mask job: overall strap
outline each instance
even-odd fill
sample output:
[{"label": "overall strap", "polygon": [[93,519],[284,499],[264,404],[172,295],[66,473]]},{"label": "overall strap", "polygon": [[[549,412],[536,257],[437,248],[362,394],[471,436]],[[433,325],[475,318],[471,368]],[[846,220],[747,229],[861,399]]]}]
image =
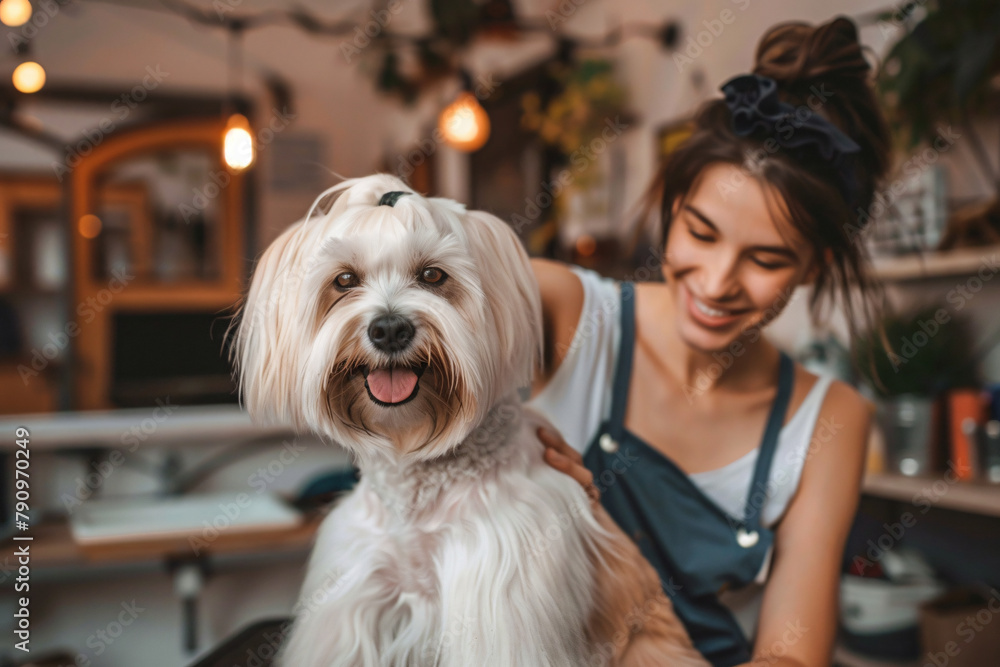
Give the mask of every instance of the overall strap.
[{"label": "overall strap", "polygon": [[635,336],[635,292],[634,283],[623,280],[620,284],[620,336],[618,348],[618,356],[612,388],[612,402],[609,429],[611,437],[618,441],[622,438],[624,431],[624,425],[631,374]]},{"label": "overall strap", "polygon": [[771,467],[778,443],[791,395],[794,381],[794,363],[786,353],[780,352],[778,389],[772,405],[761,443],[759,447],[757,460],[745,507],[745,520],[748,527],[757,528],[760,524],[760,513],[766,496]]}]

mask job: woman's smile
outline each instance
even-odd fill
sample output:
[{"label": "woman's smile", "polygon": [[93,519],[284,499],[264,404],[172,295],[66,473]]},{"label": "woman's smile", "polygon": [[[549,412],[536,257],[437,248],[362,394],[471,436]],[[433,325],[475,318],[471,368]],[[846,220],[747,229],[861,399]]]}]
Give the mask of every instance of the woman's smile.
[{"label": "woman's smile", "polygon": [[691,318],[699,325],[709,329],[725,329],[742,319],[750,309],[725,309],[710,305],[695,295],[685,283],[680,283],[686,309]]}]

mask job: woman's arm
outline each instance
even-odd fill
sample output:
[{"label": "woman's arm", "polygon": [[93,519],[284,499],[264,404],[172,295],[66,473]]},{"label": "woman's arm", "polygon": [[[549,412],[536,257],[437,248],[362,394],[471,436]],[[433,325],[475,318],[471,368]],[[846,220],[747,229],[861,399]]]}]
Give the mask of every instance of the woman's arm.
[{"label": "woman's arm", "polygon": [[541,391],[557,370],[572,342],[583,307],[584,296],[583,287],[578,277],[564,264],[549,260],[535,258],[530,261],[539,286],[541,296],[544,334],[544,363],[543,370],[537,374],[532,387],[532,396]]},{"label": "woman's arm", "polygon": [[846,541],[858,504],[871,416],[869,405],[854,389],[836,381],[830,388],[813,433],[798,491],[777,529],[774,558],[761,609],[752,665],[805,666],[830,665],[837,626],[840,570]]}]

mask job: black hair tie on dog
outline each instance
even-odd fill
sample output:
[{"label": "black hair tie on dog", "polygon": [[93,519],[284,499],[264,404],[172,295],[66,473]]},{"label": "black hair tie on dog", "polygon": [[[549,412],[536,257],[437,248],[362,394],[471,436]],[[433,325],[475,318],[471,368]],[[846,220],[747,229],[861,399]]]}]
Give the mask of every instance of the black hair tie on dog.
[{"label": "black hair tie on dog", "polygon": [[391,191],[382,195],[378,203],[378,206],[385,205],[393,207],[401,196],[412,194],[410,192],[402,191]]}]

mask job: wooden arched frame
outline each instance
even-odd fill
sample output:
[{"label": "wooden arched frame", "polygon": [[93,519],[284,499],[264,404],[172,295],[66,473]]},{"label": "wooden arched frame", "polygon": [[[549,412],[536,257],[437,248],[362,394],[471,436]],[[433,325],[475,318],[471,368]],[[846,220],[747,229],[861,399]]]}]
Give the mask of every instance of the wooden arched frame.
[{"label": "wooden arched frame", "polygon": [[[72,201],[71,232],[73,259],[74,311],[77,326],[73,388],[73,409],[110,409],[112,334],[110,323],[113,313],[127,311],[225,310],[238,301],[243,284],[245,265],[244,197],[245,177],[229,173],[221,162],[221,144],[225,123],[221,120],[165,123],[108,137],[79,162],[71,176]],[[80,232],[79,220],[94,211],[99,201],[95,181],[105,170],[122,161],[157,151],[184,148],[205,149],[214,159],[213,173],[228,173],[231,179],[219,193],[220,223],[218,243],[213,246],[220,271],[218,280],[163,283],[148,282],[138,277],[123,284],[121,280],[101,281],[96,279],[93,264],[95,240],[85,238]],[[149,243],[148,238],[139,243]]]}]

